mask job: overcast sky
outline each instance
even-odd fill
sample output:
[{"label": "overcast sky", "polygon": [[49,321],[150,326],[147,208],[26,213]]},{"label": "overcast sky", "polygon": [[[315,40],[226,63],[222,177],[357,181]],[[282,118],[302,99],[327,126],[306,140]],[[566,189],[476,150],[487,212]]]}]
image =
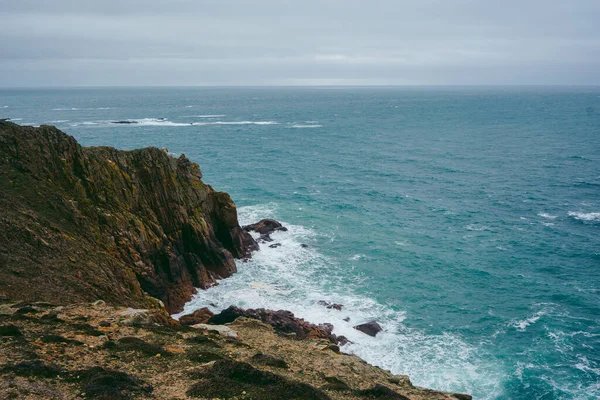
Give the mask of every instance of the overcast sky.
[{"label": "overcast sky", "polygon": [[0,0],[0,87],[17,86],[247,85],[393,85],[416,84],[569,84],[600,85],[600,0],[254,0]]}]

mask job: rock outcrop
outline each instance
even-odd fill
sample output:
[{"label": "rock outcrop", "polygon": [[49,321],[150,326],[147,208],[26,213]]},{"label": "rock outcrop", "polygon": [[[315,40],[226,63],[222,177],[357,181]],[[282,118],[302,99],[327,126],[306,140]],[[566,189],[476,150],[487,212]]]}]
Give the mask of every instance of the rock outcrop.
[{"label": "rock outcrop", "polygon": [[237,271],[234,258],[246,258],[259,247],[250,235],[238,225],[236,206],[228,194],[216,191],[201,180],[202,176],[199,166],[182,155],[177,159],[157,148],[123,151],[108,147],[82,147],[70,136],[51,126],[23,127],[5,121],[0,123],[0,278],[4,295],[36,301],[72,302],[102,299],[116,305],[146,308],[157,303],[152,297],[162,301],[168,312],[179,312],[197,287],[206,288]]},{"label": "rock outcrop", "polygon": [[380,332],[383,330],[381,326],[375,321],[371,321],[366,323],[355,326],[354,325],[354,329],[358,330],[371,336],[374,337]]},{"label": "rock outcrop", "polygon": [[274,311],[261,308],[257,309],[243,309],[235,306],[231,306],[219,313],[215,315],[208,320],[208,324],[215,324],[219,325],[233,322],[240,317],[244,317],[258,320],[265,324],[272,326],[276,332],[286,335],[293,335],[296,339],[316,338],[325,339],[333,343],[338,343],[338,338],[332,333],[333,327],[331,324],[327,324],[315,325],[295,316],[292,312],[285,310]]}]

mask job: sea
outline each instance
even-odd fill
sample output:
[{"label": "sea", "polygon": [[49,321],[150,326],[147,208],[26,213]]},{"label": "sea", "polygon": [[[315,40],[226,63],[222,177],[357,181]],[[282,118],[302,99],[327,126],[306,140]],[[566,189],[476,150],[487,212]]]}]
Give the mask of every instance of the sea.
[{"label": "sea", "polygon": [[[200,165],[206,183],[231,194],[237,205],[241,225],[273,217],[290,229],[272,234],[277,249],[263,245],[250,262],[238,262],[239,272],[213,288],[198,293],[185,307],[185,313],[207,306],[216,312],[231,305],[252,308],[286,309],[313,323],[332,322],[335,334],[346,336],[352,342],[341,348],[396,374],[408,374],[415,385],[447,391],[471,393],[475,399],[595,399],[600,398],[600,87],[288,87],[206,88],[169,88],[0,89],[0,117],[25,125],[53,124],[87,146],[113,146],[123,150],[155,145],[176,155],[183,154]],[[352,326],[374,320],[384,328],[375,338],[354,330]],[[320,300],[344,305],[341,311],[321,306]]]}]

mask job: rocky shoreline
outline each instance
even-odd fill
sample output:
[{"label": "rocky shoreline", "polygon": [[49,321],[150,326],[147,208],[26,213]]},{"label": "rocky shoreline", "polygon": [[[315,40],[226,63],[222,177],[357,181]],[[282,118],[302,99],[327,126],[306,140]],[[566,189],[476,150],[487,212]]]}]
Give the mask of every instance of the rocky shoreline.
[{"label": "rocky shoreline", "polygon": [[[248,258],[261,244],[276,248],[270,233],[287,229],[275,220],[264,220],[240,228],[236,208],[230,196],[202,182],[200,168],[183,155],[178,158],[156,148],[122,151],[107,147],[81,147],[74,139],[52,126],[22,127],[7,121],[0,121],[0,336],[0,398],[62,399],[207,398],[274,399],[470,399],[468,395],[437,392],[412,386],[408,377],[393,375],[339,350],[348,339],[333,334],[331,324],[313,325],[284,310],[243,309],[232,306],[215,315],[205,308],[175,320],[169,315],[180,311],[197,288],[205,289],[236,272],[235,259]],[[382,328],[374,321],[354,327],[374,337]],[[324,307],[341,310],[344,305],[322,302]]]}]

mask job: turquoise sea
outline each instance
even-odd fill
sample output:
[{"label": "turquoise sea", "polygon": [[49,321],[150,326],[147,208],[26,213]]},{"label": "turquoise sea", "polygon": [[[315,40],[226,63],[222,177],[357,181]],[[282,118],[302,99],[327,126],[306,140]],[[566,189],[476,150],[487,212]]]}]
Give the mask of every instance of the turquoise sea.
[{"label": "turquoise sea", "polygon": [[[108,145],[127,150],[144,146],[166,147],[174,154],[183,153],[200,164],[206,183],[231,194],[237,204],[242,224],[272,216],[291,229],[272,235],[282,246],[274,249],[263,246],[251,262],[239,263],[239,273],[214,288],[198,294],[185,311],[215,303],[217,310],[231,305],[285,309],[313,322],[330,322],[353,342],[342,349],[398,374],[408,374],[416,385],[473,394],[475,399],[595,399],[600,397],[600,88],[490,87],[416,87],[404,88],[171,88],[0,90],[0,117],[31,125],[54,124],[85,145]],[[352,329],[353,325],[374,319],[385,329],[374,339]],[[344,304],[343,311],[330,310],[316,304],[320,299]],[[134,124],[113,124],[121,120],[138,122]]]}]

